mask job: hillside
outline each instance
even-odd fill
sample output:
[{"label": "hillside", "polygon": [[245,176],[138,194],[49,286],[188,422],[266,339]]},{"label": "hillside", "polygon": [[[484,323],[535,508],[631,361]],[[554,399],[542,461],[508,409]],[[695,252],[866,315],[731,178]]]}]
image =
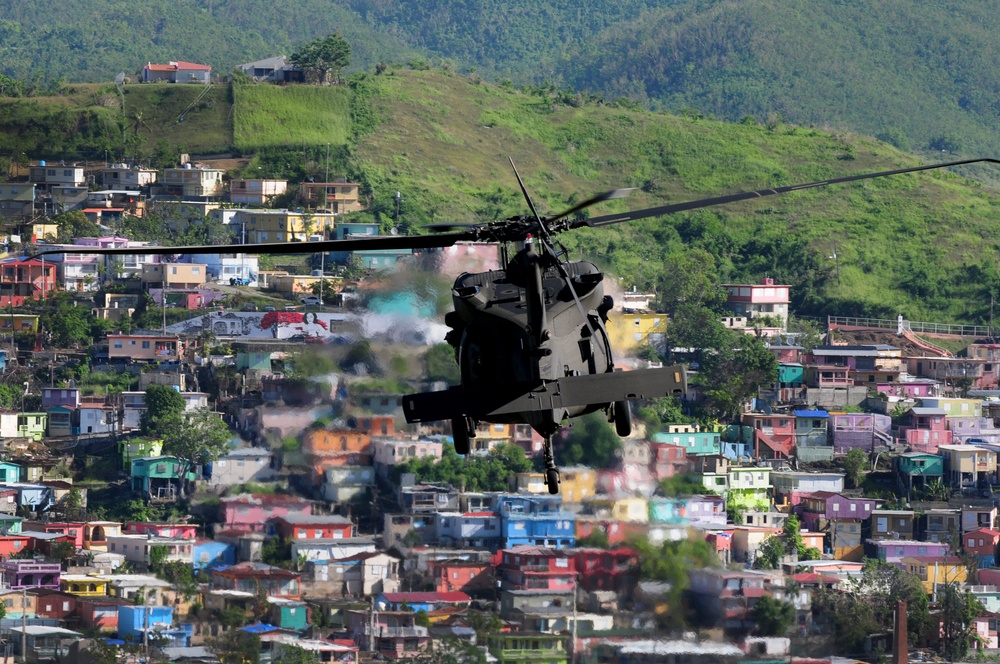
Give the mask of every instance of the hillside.
[{"label": "hillside", "polygon": [[1000,69],[996,67],[1000,54],[1000,17],[989,3],[930,0],[897,0],[817,2],[806,0],[693,1],[650,11],[638,19],[615,25],[573,51],[562,70],[571,84],[613,96],[624,96],[674,110],[689,108],[735,122],[748,114],[762,120],[776,114],[798,124],[845,128],[879,137],[905,149],[1000,154]]},{"label": "hillside", "polygon": [[[125,153],[173,164],[178,152],[242,154],[250,162],[242,172],[296,180],[338,172],[362,183],[373,212],[386,226],[396,225],[394,195],[401,191],[399,227],[405,233],[427,223],[487,221],[526,211],[507,159],[512,156],[542,211],[558,211],[596,192],[621,187],[637,188],[627,199],[606,204],[592,213],[642,207],[919,163],[917,158],[870,138],[779,123],[724,123],[693,115],[654,113],[565,93],[527,92],[444,71],[390,67],[384,74],[355,77],[348,86],[310,87],[125,85],[125,114],[113,86],[74,85],[66,96],[5,101],[0,116],[0,155],[22,152],[34,158],[102,161]],[[966,322],[984,321],[1000,280],[994,257],[1000,248],[1000,209],[990,190],[953,174],[937,172],[793,193],[782,197],[561,236],[575,257],[590,257],[622,279],[622,286],[663,290],[667,282],[700,270],[718,281],[757,280],[765,274],[793,285],[795,311],[801,315],[839,314]]]},{"label": "hillside", "polygon": [[340,30],[353,46],[353,71],[371,69],[377,62],[402,63],[426,60],[464,72],[475,70],[489,80],[572,88],[677,112],[688,110],[735,122],[748,115],[762,122],[779,117],[796,124],[847,130],[876,136],[905,150],[1000,155],[1000,73],[998,69],[1000,15],[990,3],[935,0],[843,0],[819,3],[806,0],[574,0],[498,0],[401,2],[397,0],[240,0],[146,0],[139,9],[123,0],[78,0],[25,2],[0,0],[0,73],[16,77],[35,89],[58,80],[110,82],[119,71],[134,76],[146,62],[184,59],[211,64],[217,74],[228,74],[238,63],[291,52],[314,38]]}]

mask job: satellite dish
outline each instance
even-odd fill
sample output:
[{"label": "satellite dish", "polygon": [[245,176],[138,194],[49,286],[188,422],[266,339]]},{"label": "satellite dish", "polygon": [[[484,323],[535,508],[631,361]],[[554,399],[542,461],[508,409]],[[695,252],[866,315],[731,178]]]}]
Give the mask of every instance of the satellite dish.
[{"label": "satellite dish", "polygon": [[121,72],[115,77],[115,81],[116,85],[123,85],[125,80],[126,76],[125,72]]},{"label": "satellite dish", "polygon": [[394,236],[398,234],[398,230],[396,227],[392,227],[390,231],[390,234]]}]

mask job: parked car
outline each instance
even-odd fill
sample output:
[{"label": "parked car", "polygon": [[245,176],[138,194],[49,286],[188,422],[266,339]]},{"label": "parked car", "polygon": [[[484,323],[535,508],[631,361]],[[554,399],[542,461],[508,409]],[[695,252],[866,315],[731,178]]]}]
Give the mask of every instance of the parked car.
[{"label": "parked car", "polygon": [[253,303],[247,303],[242,306],[242,311],[249,312],[254,312],[258,311],[258,306]]},{"label": "parked car", "polygon": [[308,296],[300,300],[303,304],[310,305],[317,305],[321,304],[321,299],[317,296]]},{"label": "parked car", "polygon": [[270,305],[266,305],[263,309],[264,312],[275,312],[276,310],[275,306]]}]

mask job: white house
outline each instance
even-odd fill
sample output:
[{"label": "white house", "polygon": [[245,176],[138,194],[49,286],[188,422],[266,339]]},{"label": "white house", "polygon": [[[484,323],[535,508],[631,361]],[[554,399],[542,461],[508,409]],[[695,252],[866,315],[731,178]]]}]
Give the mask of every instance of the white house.
[{"label": "white house", "polygon": [[291,545],[291,558],[297,561],[301,555],[307,561],[333,561],[348,558],[357,554],[375,552],[375,539],[368,537],[354,537],[356,538],[332,539],[293,539]]},{"label": "white house", "polygon": [[209,254],[194,256],[186,256],[182,259],[188,262],[195,262],[206,265],[206,271],[209,278],[217,283],[229,283],[230,279],[250,279],[249,286],[258,287],[257,276],[259,272],[258,257],[254,255],[239,253],[231,253],[229,254]]},{"label": "white house", "polygon": [[499,515],[494,512],[472,512],[468,513],[450,512],[440,512],[435,515],[435,525],[438,541],[444,546],[487,548],[498,544],[501,536],[500,521]]},{"label": "white house", "polygon": [[142,535],[110,535],[107,537],[108,543],[108,552],[122,554],[127,561],[143,565],[150,565],[150,553],[153,547],[160,546],[166,547],[166,553],[165,562],[182,562],[190,565],[193,564],[193,551],[194,541],[176,538],[166,538]]}]

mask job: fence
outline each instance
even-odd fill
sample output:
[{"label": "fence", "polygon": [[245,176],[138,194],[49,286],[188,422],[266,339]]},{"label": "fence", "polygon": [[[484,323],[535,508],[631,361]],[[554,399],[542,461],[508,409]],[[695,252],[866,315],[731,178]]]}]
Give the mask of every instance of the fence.
[{"label": "fence", "polygon": [[992,336],[992,329],[988,326],[924,322],[920,322],[896,319],[883,319],[856,317],[827,316],[827,323],[828,329],[834,326],[841,326],[903,330],[916,333],[944,334],[961,336],[984,337]]}]

